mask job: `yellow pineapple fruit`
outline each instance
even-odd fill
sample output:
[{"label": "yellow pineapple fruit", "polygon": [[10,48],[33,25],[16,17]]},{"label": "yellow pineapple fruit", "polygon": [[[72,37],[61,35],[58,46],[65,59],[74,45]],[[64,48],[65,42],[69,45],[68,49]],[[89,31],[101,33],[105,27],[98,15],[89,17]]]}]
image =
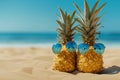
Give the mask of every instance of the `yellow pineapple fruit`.
[{"label": "yellow pineapple fruit", "polygon": [[58,37],[58,43],[53,45],[52,49],[54,53],[53,66],[53,70],[56,70],[66,72],[71,72],[75,70],[76,52],[77,45],[76,44],[73,40],[73,37],[75,33],[74,30],[75,30],[74,23],[77,21],[74,19],[75,11],[71,14],[73,15],[70,15],[65,12],[64,13],[62,9],[60,9],[61,16],[59,16],[60,20],[57,20],[58,25],[59,23],[59,28],[57,30],[59,34]]},{"label": "yellow pineapple fruit", "polygon": [[90,9],[86,0],[84,0],[84,13],[82,13],[82,12],[78,6],[74,3],[75,6],[80,15],[76,15],[78,16],[77,22],[79,23],[80,27],[78,27],[75,29],[79,32],[80,32],[83,43],[79,45],[78,46],[77,61],[77,69],[82,72],[89,73],[99,73],[103,68],[103,63],[102,54],[104,53],[105,47],[104,45],[100,43],[96,43],[97,37],[95,36],[100,34],[100,31],[99,33],[98,29],[101,24],[99,21],[102,16],[99,16],[98,18],[98,14],[101,10],[106,4],[107,3],[102,4],[101,6],[97,8],[98,4],[101,1],[99,0],[96,2],[91,10]]}]

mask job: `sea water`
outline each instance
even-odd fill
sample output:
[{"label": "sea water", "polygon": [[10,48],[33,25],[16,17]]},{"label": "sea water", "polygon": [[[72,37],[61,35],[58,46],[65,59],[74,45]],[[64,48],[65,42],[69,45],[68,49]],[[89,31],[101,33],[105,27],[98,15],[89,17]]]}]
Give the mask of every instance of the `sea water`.
[{"label": "sea water", "polygon": [[[44,47],[48,47],[46,46],[50,47],[51,46],[55,43],[57,43],[57,33],[0,33],[0,47],[9,47],[7,46],[12,47],[23,46],[21,47],[25,46],[29,46]],[[97,40],[97,42],[102,43],[103,43],[108,47],[120,47],[120,33],[102,33],[99,37],[98,35],[99,40]],[[80,34],[76,34],[74,37],[75,40],[77,44],[82,43],[81,39],[80,38]]]}]

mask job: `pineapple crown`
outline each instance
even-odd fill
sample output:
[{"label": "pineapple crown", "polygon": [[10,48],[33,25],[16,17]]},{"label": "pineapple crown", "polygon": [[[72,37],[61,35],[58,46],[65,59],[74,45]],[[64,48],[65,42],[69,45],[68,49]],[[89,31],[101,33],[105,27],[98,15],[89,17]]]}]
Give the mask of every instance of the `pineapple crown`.
[{"label": "pineapple crown", "polygon": [[59,27],[58,29],[57,27],[57,30],[59,34],[58,35],[58,39],[59,43],[65,44],[70,41],[73,41],[73,37],[75,34],[74,30],[75,32],[75,26],[74,25],[76,21],[76,19],[74,19],[74,18],[76,11],[75,11],[70,15],[71,14],[67,14],[67,12],[64,12],[60,7],[60,16],[58,16],[59,18],[60,19],[55,21],[58,23]]},{"label": "pineapple crown", "polygon": [[101,33],[98,31],[99,26],[100,28],[101,23],[99,21],[103,15],[102,15],[98,17],[99,12],[103,9],[106,4],[107,3],[102,4],[101,6],[97,8],[98,4],[99,4],[100,0],[96,0],[98,1],[96,2],[91,10],[90,9],[86,0],[84,0],[84,14],[79,7],[74,2],[74,5],[79,13],[80,14],[76,16],[78,16],[77,22],[79,23],[80,27],[77,27],[76,30],[81,33],[82,39],[83,42],[89,44],[91,46],[93,46],[96,40],[97,40],[96,35],[99,34]]}]

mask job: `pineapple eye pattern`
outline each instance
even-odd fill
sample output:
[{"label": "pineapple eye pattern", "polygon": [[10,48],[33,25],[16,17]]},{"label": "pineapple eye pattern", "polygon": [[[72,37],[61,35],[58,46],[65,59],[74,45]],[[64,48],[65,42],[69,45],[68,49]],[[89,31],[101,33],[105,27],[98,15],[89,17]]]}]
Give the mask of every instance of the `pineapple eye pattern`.
[{"label": "pineapple eye pattern", "polygon": [[78,52],[81,54],[85,54],[89,49],[89,45],[84,43],[80,44],[78,46]]},{"label": "pineapple eye pattern", "polygon": [[69,52],[75,52],[77,47],[77,44],[75,42],[71,41],[66,43],[66,47]]},{"label": "pineapple eye pattern", "polygon": [[60,53],[61,49],[62,49],[62,45],[58,43],[56,45],[55,43],[52,47],[52,50],[54,54],[56,54]]},{"label": "pineapple eye pattern", "polygon": [[94,44],[93,48],[94,46],[94,51],[98,54],[103,54],[105,49],[105,46],[101,43],[98,43]]}]

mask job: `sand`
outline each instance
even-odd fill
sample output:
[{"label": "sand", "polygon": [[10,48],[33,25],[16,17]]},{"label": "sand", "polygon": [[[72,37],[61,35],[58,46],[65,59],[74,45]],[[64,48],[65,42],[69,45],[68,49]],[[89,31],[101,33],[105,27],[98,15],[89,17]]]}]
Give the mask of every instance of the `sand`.
[{"label": "sand", "polygon": [[0,48],[0,80],[120,80],[120,49],[106,49],[104,56],[104,66],[105,68],[103,72],[102,71],[101,74],[81,73],[83,72],[74,71],[73,73],[68,73],[55,71],[51,70],[51,67],[53,56],[52,52],[50,48]]}]

